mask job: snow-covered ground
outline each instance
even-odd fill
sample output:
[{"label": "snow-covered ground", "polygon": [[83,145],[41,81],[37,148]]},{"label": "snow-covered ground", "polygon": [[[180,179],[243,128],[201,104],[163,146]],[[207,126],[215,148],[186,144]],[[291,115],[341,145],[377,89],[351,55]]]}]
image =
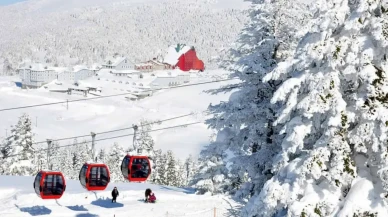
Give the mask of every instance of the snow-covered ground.
[{"label": "snow-covered ground", "polygon": [[[82,188],[78,181],[67,180],[65,193],[59,200],[43,200],[36,195],[33,188],[34,177],[0,176],[0,216],[5,217],[44,216],[73,217],[125,217],[129,216],[140,217],[153,217],[190,216],[213,217],[215,212],[217,217],[228,216],[228,211],[234,203],[224,196],[195,195],[191,189],[183,189],[165,186],[161,186],[139,183],[134,183],[110,184],[106,190],[93,193]],[[146,188],[151,188],[155,194],[158,202],[155,204],[147,204],[141,201],[144,197],[144,192]],[[119,196],[116,203],[111,204],[111,191],[115,185],[119,191]]]},{"label": "snow-covered ground", "polygon": [[[138,101],[128,101],[122,96],[69,103],[67,111],[66,103],[61,104],[0,112],[0,139],[10,133],[10,126],[16,124],[19,116],[26,112],[32,118],[35,141],[44,141],[49,138],[56,139],[90,134],[93,130],[97,135],[96,139],[111,137],[133,133],[132,129],[101,135],[97,133],[101,132],[130,127],[135,124],[143,118],[150,120],[162,120],[195,112],[200,114],[173,120],[154,126],[154,129],[167,127],[206,120],[205,115],[199,112],[205,111],[210,103],[214,104],[229,99],[230,93],[213,95],[203,91],[217,88],[229,83],[237,83],[238,80],[184,87],[159,91],[152,96]],[[182,128],[178,128],[152,132],[156,147],[165,150],[172,150],[177,156],[183,160],[190,154],[197,157],[202,147],[209,144],[209,140],[213,132],[204,124],[197,124]],[[36,90],[23,90],[17,87],[13,82],[19,78],[0,77],[0,109],[30,105],[63,101],[74,99],[84,99],[85,97],[81,95],[51,92],[43,88]],[[126,147],[132,147],[132,136],[111,140],[100,141],[96,143],[96,148],[104,147],[109,148],[115,141]],[[220,71],[209,71],[204,75],[189,83],[194,83],[204,81],[213,75],[224,74]],[[103,89],[110,87],[111,91],[107,93],[102,92],[102,95],[124,93],[120,91],[114,92],[112,86],[118,84],[110,82]],[[74,140],[59,141],[60,145],[70,144]],[[78,141],[91,140],[90,136],[77,139]],[[91,98],[96,96],[87,96]]]}]

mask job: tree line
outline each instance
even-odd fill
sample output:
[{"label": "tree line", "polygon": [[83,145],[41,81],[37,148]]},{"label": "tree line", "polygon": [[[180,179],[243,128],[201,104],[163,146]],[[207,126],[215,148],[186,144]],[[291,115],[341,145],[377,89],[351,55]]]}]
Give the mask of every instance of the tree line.
[{"label": "tree line", "polygon": [[[81,141],[74,139],[70,146],[65,148],[61,148],[59,143],[54,141],[49,148],[46,143],[35,144],[33,131],[30,118],[27,114],[23,114],[15,125],[11,127],[11,133],[0,144],[0,175],[33,176],[37,174],[40,170],[54,170],[61,171],[67,179],[78,180],[81,167],[84,163],[92,160],[91,151],[91,143],[87,141]],[[142,120],[139,125],[138,135],[136,139],[137,146],[145,151],[141,154],[149,157],[152,167],[152,172],[147,182],[155,184],[165,185],[179,187],[187,186],[197,169],[197,164],[195,159],[190,155],[184,162],[178,159],[170,149],[164,152],[160,149],[156,150],[154,148],[155,143],[148,131],[153,127],[148,120]],[[121,173],[120,167],[123,159],[127,153],[133,153],[133,148],[126,148],[115,142],[107,149],[104,148],[97,151],[97,162],[105,163],[110,168],[111,178],[111,182],[122,182],[126,181]]]}]

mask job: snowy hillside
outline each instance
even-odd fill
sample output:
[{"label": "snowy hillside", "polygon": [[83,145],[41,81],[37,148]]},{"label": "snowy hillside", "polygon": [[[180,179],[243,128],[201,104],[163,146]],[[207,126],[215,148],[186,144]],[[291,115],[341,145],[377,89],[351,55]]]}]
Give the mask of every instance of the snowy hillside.
[{"label": "snowy hillside", "polygon": [[[133,62],[145,61],[165,52],[169,45],[180,43],[185,43],[195,46],[199,57],[205,62],[206,68],[213,68],[217,65],[215,60],[223,55],[222,50],[228,47],[236,38],[247,18],[240,4],[233,4],[240,0],[228,0],[226,5],[216,1],[202,0],[198,1],[190,0],[186,1],[172,0],[154,0],[140,1],[136,0],[116,1],[101,0],[95,1],[32,0],[25,2],[5,7],[0,7],[0,27],[7,30],[0,37],[0,64],[5,63],[1,70],[12,73],[22,60],[28,58],[36,61],[47,62],[66,66],[79,63],[90,64],[103,61],[106,56],[118,53],[125,55]],[[235,9],[232,5],[238,5]]]},{"label": "snowy hillside", "polygon": [[[193,194],[193,190],[188,190],[171,187],[136,183],[110,184],[105,191],[93,193],[89,192],[82,188],[78,181],[67,181],[67,187],[65,192],[61,199],[57,200],[43,200],[36,195],[33,188],[34,177],[22,177],[0,176],[0,216],[5,217],[44,216],[73,217],[123,217],[129,216],[156,217],[178,216],[205,217],[209,216],[213,217],[215,212],[217,217],[226,216],[230,207],[226,197],[218,196],[200,196]],[[155,204],[146,204],[140,200],[144,199],[144,192],[146,188],[151,188],[159,201]],[[119,196],[116,203],[111,204],[111,191],[115,185],[119,191]]]},{"label": "snowy hillside", "polygon": [[[15,125],[19,117],[25,112],[32,118],[32,130],[35,135],[35,141],[44,141],[49,138],[54,139],[84,135],[89,135],[92,131],[97,133],[97,139],[118,136],[133,133],[133,130],[128,130],[99,135],[100,132],[130,127],[134,124],[138,124],[142,118],[151,121],[161,120],[188,114],[194,112],[194,115],[173,120],[156,125],[154,129],[162,128],[206,120],[207,116],[204,112],[210,103],[217,103],[227,99],[230,93],[213,95],[203,91],[214,89],[229,83],[235,83],[239,81],[228,81],[159,91],[152,96],[138,101],[128,101],[122,96],[79,102],[69,103],[67,108],[66,103],[48,106],[0,112],[0,139],[10,135],[11,125]],[[206,125],[202,123],[182,128],[178,128],[153,132],[152,136],[155,141],[155,147],[165,150],[171,150],[182,160],[191,154],[196,157],[204,145],[208,144],[213,131],[208,129]],[[77,99],[85,99],[82,95],[51,92],[44,88],[36,90],[20,90],[13,82],[19,78],[0,77],[0,109],[28,105],[47,103]],[[103,87],[102,95],[123,94],[125,89],[119,82],[120,77],[116,77],[116,83],[103,79],[97,84]],[[98,141],[96,145],[97,149],[111,146],[116,141],[125,148],[132,147],[132,135],[112,140]],[[213,76],[222,75],[224,71],[209,71],[207,74],[203,73],[192,79],[191,83],[207,81]],[[85,83],[96,84],[96,78],[89,78]],[[60,141],[61,146],[74,142],[70,140]],[[78,138],[79,141],[92,139],[88,136]],[[97,97],[91,95],[87,98]]]}]

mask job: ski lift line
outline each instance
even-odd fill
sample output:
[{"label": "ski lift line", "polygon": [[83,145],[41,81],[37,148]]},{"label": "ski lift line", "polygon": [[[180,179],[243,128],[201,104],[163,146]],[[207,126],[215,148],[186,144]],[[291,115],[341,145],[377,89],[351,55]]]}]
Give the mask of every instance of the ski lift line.
[{"label": "ski lift line", "polygon": [[[140,127],[147,126],[155,124],[164,122],[172,120],[181,118],[191,116],[195,114],[193,112],[185,115],[178,116],[171,118],[158,121],[156,121],[142,125],[138,126]],[[129,128],[125,128],[114,130],[109,131],[101,132],[96,133],[97,135],[109,133],[121,131],[129,129],[133,129],[135,127],[127,127]]]},{"label": "ski lift line", "polygon": [[[143,132],[153,132],[163,130],[171,129],[180,127],[184,127],[201,123],[204,123],[202,122],[194,122],[192,123],[184,124],[168,127],[145,131]],[[133,133],[132,134],[128,134],[117,136],[99,139],[96,139],[95,142],[100,141],[108,140],[125,137],[131,136],[135,135]],[[56,148],[63,148],[70,147],[83,144],[92,142],[92,140],[90,140],[88,141],[79,142],[75,143],[66,145],[59,146]],[[43,151],[47,151],[51,149],[52,148],[44,148],[46,149],[41,149],[30,152],[31,153],[35,153]],[[22,155],[22,153],[18,154],[10,155],[6,157],[4,157],[4,159],[17,156]]]},{"label": "ski lift line", "polygon": [[[147,126],[150,125],[158,123],[162,123],[168,121],[185,117],[191,116],[195,114],[196,113],[192,112],[191,113],[183,115],[170,118],[162,120],[156,121],[142,125],[139,125],[139,127]],[[65,140],[81,138],[91,136],[90,134],[86,135],[81,135],[72,137],[68,137],[57,139],[52,139],[51,141],[55,142],[56,141],[61,141]],[[109,131],[105,131],[96,133],[97,135],[104,134],[121,131],[135,128],[133,127],[129,127],[127,128],[123,128]],[[47,139],[46,141],[35,142],[31,144],[33,145],[38,144],[47,143]],[[10,145],[10,147],[14,146],[18,146],[16,145]],[[4,147],[6,146],[0,146],[0,148]],[[202,111],[202,113],[205,112],[207,111]]]},{"label": "ski lift line", "polygon": [[[81,99],[69,100],[57,102],[49,103],[39,104],[24,106],[9,108],[0,109],[0,112],[14,110],[29,108],[36,107],[46,106],[60,104],[73,102],[86,101],[97,99],[113,97],[118,96],[130,95],[133,93],[125,93],[121,94],[118,94],[102,96],[95,97],[91,98]],[[238,78],[234,78],[230,79],[227,79],[212,81],[195,83],[191,84],[176,86],[163,88],[155,89],[156,90],[170,89],[186,87],[191,86],[195,86],[205,84],[222,82],[225,81],[235,80]]]}]

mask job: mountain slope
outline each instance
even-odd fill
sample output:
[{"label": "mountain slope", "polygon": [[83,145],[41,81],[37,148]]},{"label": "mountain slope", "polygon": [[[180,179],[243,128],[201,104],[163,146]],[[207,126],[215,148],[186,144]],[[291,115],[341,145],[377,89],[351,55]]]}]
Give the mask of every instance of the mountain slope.
[{"label": "mountain slope", "polygon": [[228,7],[220,7],[220,2],[202,0],[198,1],[191,0],[187,1],[169,0],[158,1],[154,0],[141,1],[133,0],[109,2],[105,0],[99,0],[92,6],[87,2],[55,0],[55,2],[44,0],[36,0],[5,7],[0,7],[0,28],[8,30],[0,37],[0,59],[4,59],[6,63],[3,71],[12,72],[22,60],[28,58],[38,61],[62,65],[69,65],[82,63],[87,64],[101,61],[108,55],[118,53],[126,55],[134,62],[143,61],[164,53],[169,45],[179,43],[184,43],[195,46],[199,57],[204,60],[208,69],[216,66],[215,57],[222,55],[220,51],[234,41],[246,19],[243,10],[231,7],[236,0],[229,0]]}]

